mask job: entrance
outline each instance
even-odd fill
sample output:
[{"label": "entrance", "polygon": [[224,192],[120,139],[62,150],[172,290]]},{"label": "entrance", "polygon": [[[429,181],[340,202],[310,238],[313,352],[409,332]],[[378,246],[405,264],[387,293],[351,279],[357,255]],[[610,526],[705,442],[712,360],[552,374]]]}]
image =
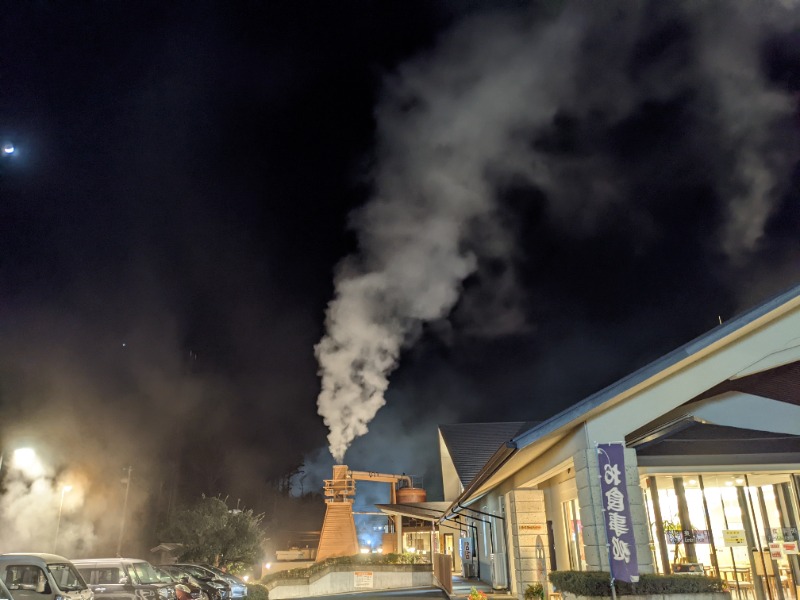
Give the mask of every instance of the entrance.
[{"label": "entrance", "polygon": [[797,600],[800,589],[800,566],[798,559],[798,475],[782,473],[743,473],[739,474],[702,474],[658,475],[647,477],[644,492],[652,542],[653,561],[659,573],[706,574],[727,580],[734,598],[753,600]]}]

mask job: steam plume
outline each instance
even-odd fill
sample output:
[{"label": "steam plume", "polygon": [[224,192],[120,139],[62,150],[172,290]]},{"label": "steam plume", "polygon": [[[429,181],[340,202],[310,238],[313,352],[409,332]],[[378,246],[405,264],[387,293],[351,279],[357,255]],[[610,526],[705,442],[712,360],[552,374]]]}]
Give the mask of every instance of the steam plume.
[{"label": "steam plume", "polygon": [[[721,221],[707,224],[721,255],[740,262],[756,249],[789,168],[776,150],[775,124],[792,113],[789,95],[769,88],[759,70],[759,44],[766,32],[797,21],[796,9],[788,5],[733,6],[728,3],[567,3],[554,18],[544,21],[529,14],[484,15],[465,21],[447,35],[433,53],[405,64],[389,82],[376,112],[378,145],[373,198],[352,218],[359,237],[360,253],[342,262],[335,279],[335,295],[326,314],[327,333],[316,347],[322,384],[317,406],[330,430],[329,449],[339,463],[353,439],[366,433],[370,422],[383,404],[389,376],[396,367],[402,350],[417,339],[425,323],[446,318],[459,301],[467,278],[522,302],[512,282],[515,246],[502,193],[510,187],[527,187],[545,202],[547,218],[567,236],[588,235],[604,226],[610,214],[629,225],[631,236],[646,245],[659,235],[658,217],[674,192],[704,184],[721,205]],[[672,131],[636,132],[647,111],[664,111],[679,107]],[[645,138],[652,135],[645,148],[631,150],[631,139]],[[499,263],[503,286],[495,286]],[[500,318],[496,321],[519,324],[519,319]],[[520,312],[512,301],[504,310]]]}]

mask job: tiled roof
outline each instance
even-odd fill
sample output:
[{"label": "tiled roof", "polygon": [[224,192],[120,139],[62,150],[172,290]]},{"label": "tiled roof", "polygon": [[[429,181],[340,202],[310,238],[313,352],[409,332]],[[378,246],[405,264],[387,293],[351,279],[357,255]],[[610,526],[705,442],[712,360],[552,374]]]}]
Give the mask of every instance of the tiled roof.
[{"label": "tiled roof", "polygon": [[728,391],[737,391],[768,398],[795,405],[800,407],[800,362],[796,362],[764,371],[738,379],[725,381],[696,397],[693,401],[709,398]]},{"label": "tiled roof", "polygon": [[449,452],[459,478],[464,488],[470,483],[498,449],[506,442],[537,424],[539,422],[501,422],[497,423],[475,423],[440,425],[439,429]]}]

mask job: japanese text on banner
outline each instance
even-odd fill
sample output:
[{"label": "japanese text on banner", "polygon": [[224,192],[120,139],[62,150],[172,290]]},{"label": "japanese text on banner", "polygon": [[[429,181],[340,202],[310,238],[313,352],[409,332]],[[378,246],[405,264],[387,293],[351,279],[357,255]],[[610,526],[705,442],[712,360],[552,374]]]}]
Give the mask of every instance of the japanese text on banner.
[{"label": "japanese text on banner", "polygon": [[624,447],[620,442],[611,444],[598,444],[597,450],[604,518],[609,550],[611,572],[614,579],[627,582],[636,582],[639,578],[637,555],[625,474]]}]

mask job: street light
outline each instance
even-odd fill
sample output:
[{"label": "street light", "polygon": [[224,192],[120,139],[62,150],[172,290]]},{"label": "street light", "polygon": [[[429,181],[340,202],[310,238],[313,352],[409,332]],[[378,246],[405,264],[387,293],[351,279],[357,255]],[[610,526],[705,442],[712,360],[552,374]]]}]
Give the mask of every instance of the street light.
[{"label": "street light", "polygon": [[53,549],[53,554],[56,553],[59,534],[61,517],[63,508],[64,498],[65,494],[71,490],[72,486],[68,485],[62,486],[58,515],[57,524],[54,542]]}]

